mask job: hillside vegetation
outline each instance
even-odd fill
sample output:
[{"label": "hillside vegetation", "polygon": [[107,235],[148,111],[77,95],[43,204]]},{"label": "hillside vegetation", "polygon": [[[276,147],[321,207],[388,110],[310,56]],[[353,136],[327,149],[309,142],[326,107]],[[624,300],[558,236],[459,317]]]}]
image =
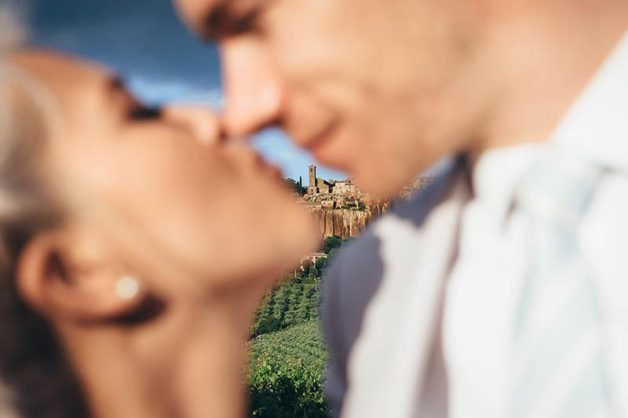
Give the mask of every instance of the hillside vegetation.
[{"label": "hillside vegetation", "polygon": [[248,383],[250,395],[250,416],[269,418],[328,418],[330,414],[325,402],[323,393],[324,375],[327,355],[319,326],[319,314],[323,271],[339,247],[345,242],[338,237],[328,237],[323,244],[322,251],[329,257],[319,259],[313,264],[306,264],[264,298],[260,306],[251,333]]},{"label": "hillside vegetation", "polygon": [[251,341],[250,356],[249,386],[252,417],[283,418],[327,418],[329,414],[323,395],[323,378],[327,356],[317,320],[293,326],[285,330],[259,336]]}]

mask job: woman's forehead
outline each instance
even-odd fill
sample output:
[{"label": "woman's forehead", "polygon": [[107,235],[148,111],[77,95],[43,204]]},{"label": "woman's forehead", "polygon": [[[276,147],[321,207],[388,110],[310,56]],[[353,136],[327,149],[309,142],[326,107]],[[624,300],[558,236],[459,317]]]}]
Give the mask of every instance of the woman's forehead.
[{"label": "woman's forehead", "polygon": [[117,93],[122,89],[120,81],[110,71],[105,68],[90,62],[58,53],[38,50],[24,50],[13,55],[11,59],[13,63],[40,82],[52,94],[61,110],[67,116],[78,112],[82,114],[88,110],[96,111],[111,102],[111,93]]},{"label": "woman's forehead", "polygon": [[23,50],[10,56],[12,62],[42,82],[57,96],[63,98],[78,92],[98,88],[107,88],[113,77],[110,71],[93,63],[58,53],[39,50]]}]

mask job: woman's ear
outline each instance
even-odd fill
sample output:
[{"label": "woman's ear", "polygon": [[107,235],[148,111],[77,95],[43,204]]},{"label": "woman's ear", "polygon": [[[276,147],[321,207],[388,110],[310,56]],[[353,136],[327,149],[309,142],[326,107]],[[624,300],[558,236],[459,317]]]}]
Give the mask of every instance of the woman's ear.
[{"label": "woman's ear", "polygon": [[40,233],[30,240],[18,257],[16,272],[16,286],[22,298],[32,307],[49,319],[65,319],[82,322],[106,321],[130,315],[142,305],[145,295],[142,281],[120,268],[103,242],[87,233],[66,229]]}]

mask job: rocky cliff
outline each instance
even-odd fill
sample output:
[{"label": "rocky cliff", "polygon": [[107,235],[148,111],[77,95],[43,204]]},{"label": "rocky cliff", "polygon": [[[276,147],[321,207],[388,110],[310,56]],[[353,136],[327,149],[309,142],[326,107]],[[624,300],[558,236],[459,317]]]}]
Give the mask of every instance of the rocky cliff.
[{"label": "rocky cliff", "polygon": [[[332,236],[338,236],[344,239],[357,236],[368,224],[386,213],[394,202],[408,198],[424,189],[433,181],[433,177],[419,177],[406,187],[396,199],[387,201],[372,200],[367,193],[363,193],[356,189],[354,184],[349,181],[332,181],[326,185],[333,184],[335,190],[328,190],[324,193],[318,192],[307,193],[299,198],[300,202],[306,206],[318,223],[322,239]],[[347,190],[347,184],[354,188]],[[341,189],[340,184],[345,185]]]},{"label": "rocky cliff", "polygon": [[318,206],[311,206],[309,209],[316,220],[320,230],[322,238],[333,236],[338,236],[344,239],[357,236],[370,222],[381,216],[388,210],[389,203],[378,203],[370,205],[364,210],[338,209],[329,209]]}]

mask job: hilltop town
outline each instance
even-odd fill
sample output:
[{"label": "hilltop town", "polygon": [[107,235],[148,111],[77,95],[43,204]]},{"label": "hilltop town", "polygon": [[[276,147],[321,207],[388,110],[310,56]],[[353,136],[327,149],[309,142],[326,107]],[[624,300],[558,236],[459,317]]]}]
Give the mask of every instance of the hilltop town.
[{"label": "hilltop town", "polygon": [[[316,165],[310,165],[308,186],[303,186],[301,177],[298,183],[293,180],[288,180],[292,185],[300,200],[314,216],[319,226],[322,238],[336,236],[345,239],[356,236],[371,222],[386,213],[391,205],[391,201],[379,201],[371,198],[368,194],[361,191],[351,179],[333,180],[326,180],[317,176],[317,169]],[[418,177],[413,184],[405,188],[400,197],[402,199],[407,197],[425,188],[432,181],[432,177]]]},{"label": "hilltop town", "polygon": [[361,192],[351,180],[326,180],[317,176],[317,168],[314,164],[309,167],[309,182],[305,193],[302,197],[303,200],[314,206],[319,206],[326,209],[344,209],[367,210],[368,196]]}]

